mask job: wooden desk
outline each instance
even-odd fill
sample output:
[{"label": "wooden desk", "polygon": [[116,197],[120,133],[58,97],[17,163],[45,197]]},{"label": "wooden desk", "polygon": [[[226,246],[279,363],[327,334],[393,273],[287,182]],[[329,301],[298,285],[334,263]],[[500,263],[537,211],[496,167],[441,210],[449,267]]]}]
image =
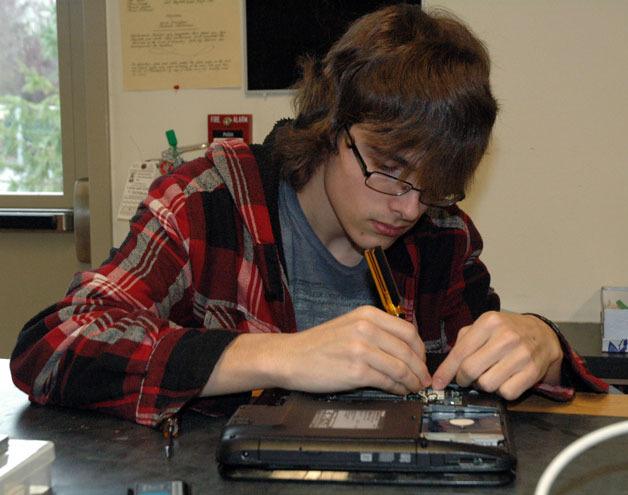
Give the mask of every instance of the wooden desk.
[{"label": "wooden desk", "polygon": [[533,412],[557,414],[600,416],[628,417],[628,395],[624,394],[600,394],[578,393],[572,402],[564,403],[555,402],[540,396],[532,395],[523,400],[509,404],[508,410],[515,412]]},{"label": "wooden desk", "polygon": [[[558,405],[547,400],[531,397],[513,407],[510,416],[518,461],[517,478],[510,486],[496,488],[459,489],[368,485],[303,484],[296,482],[236,482],[222,479],[217,471],[215,453],[225,418],[209,418],[193,413],[183,414],[180,437],[175,442],[174,456],[169,460],[164,457],[164,441],[160,432],[119,419],[93,412],[30,405],[25,395],[14,387],[10,379],[7,360],[0,360],[0,432],[15,438],[48,440],[54,442],[56,457],[52,467],[54,495],[118,495],[126,492],[127,487],[138,481],[182,479],[190,484],[194,495],[252,495],[265,492],[284,495],[414,495],[420,494],[493,495],[530,495],[544,469],[563,448],[584,434],[621,420],[617,417],[583,414],[586,403],[591,413],[597,407],[609,414],[616,414],[619,410],[610,408],[618,403],[623,413],[624,401],[615,398],[583,396],[571,405]],[[601,444],[588,453],[574,460],[561,475],[552,493],[564,495],[580,495],[594,493],[609,495],[623,493],[628,485],[628,435]],[[557,408],[568,414],[550,414]],[[526,412],[538,409],[544,412]]]}]

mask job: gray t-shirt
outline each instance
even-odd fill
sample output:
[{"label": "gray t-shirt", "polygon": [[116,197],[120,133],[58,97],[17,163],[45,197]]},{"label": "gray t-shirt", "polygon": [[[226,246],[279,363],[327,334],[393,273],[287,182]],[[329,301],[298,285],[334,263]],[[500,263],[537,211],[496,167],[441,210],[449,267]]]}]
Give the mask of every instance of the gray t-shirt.
[{"label": "gray t-shirt", "polygon": [[282,242],[286,263],[289,288],[296,315],[297,329],[302,330],[310,328],[365,304],[376,305],[377,297],[366,262],[363,258],[357,266],[349,267],[338,262],[321,242],[309,224],[299,203],[295,192],[286,182],[282,182],[279,191],[279,214],[282,236]]}]

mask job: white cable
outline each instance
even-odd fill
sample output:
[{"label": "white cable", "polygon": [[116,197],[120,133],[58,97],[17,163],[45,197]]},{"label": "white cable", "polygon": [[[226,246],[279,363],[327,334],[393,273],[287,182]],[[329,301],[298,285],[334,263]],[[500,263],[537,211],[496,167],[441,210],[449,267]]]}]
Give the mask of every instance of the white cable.
[{"label": "white cable", "polygon": [[571,460],[589,448],[603,441],[613,437],[628,433],[628,421],[623,421],[603,427],[587,434],[572,443],[558,454],[546,468],[538,482],[535,491],[535,495],[548,495],[552,485],[558,475]]}]

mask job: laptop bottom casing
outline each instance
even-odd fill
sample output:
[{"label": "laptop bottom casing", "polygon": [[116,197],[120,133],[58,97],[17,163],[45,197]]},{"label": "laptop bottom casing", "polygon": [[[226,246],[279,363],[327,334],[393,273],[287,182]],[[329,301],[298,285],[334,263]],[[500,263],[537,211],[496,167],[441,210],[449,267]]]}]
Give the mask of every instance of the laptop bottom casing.
[{"label": "laptop bottom casing", "polygon": [[289,480],[309,482],[368,483],[442,486],[495,486],[507,484],[514,479],[516,463],[503,402],[495,396],[455,388],[439,395],[435,392],[402,397],[371,390],[331,395],[318,395],[274,390],[265,392],[254,404],[241,406],[231,418],[223,430],[217,457],[220,473],[227,478],[254,480]]}]

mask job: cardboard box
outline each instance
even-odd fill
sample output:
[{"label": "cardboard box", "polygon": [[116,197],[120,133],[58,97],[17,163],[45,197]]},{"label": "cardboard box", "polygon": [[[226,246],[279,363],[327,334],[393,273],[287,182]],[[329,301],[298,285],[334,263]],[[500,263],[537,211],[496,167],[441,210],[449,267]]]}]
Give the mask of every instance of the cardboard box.
[{"label": "cardboard box", "polygon": [[628,353],[628,287],[602,287],[601,291],[602,319],[602,352],[611,352]]}]

